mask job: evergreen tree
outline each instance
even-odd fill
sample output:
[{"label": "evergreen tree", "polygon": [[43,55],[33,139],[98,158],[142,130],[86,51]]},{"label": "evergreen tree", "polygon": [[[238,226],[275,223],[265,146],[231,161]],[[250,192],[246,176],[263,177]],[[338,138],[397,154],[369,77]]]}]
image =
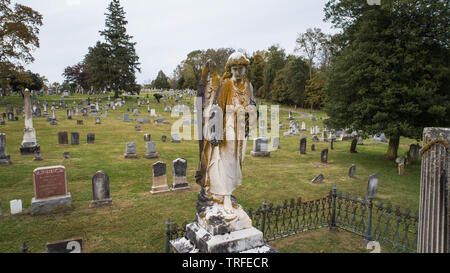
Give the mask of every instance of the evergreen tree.
[{"label": "evergreen tree", "polygon": [[139,60],[134,47],[136,43],[131,41],[133,37],[127,34],[126,28],[127,22],[125,18],[125,13],[118,0],[112,0],[107,10],[105,24],[105,30],[99,32],[105,38],[105,43],[98,42],[95,48],[91,48],[86,58],[87,70],[92,76],[90,82],[98,88],[106,89],[115,92],[115,97],[118,97],[120,91],[135,92],[139,93],[139,87],[136,82],[136,71],[140,72],[139,64]]},{"label": "evergreen tree", "polygon": [[170,89],[170,85],[167,77],[162,70],[160,70],[155,80],[153,81],[152,82],[152,87],[158,89]]},{"label": "evergreen tree", "polygon": [[325,89],[328,96],[325,110],[330,118],[326,122],[331,128],[350,128],[370,134],[384,132],[389,139],[389,145],[386,157],[392,160],[397,157],[400,136],[420,139],[424,127],[441,126],[448,127],[450,123],[450,55],[448,39],[448,26],[449,10],[448,1],[425,0],[415,1],[402,0],[390,1],[382,1],[381,6],[369,6],[365,1],[343,0],[330,0],[326,5],[326,19],[331,21],[334,26],[343,30],[338,40],[338,51],[332,60]]}]

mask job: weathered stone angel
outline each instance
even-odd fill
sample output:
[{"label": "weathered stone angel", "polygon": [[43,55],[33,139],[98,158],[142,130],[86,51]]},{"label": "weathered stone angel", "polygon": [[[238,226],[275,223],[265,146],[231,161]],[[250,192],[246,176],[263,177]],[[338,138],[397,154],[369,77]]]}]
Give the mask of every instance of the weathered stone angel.
[{"label": "weathered stone angel", "polygon": [[[234,231],[251,227],[251,220],[231,194],[242,182],[242,166],[244,158],[250,123],[256,124],[256,108],[253,100],[252,87],[247,77],[247,70],[249,62],[242,53],[236,52],[230,56],[226,65],[226,72],[222,78],[213,98],[204,99],[212,106],[207,116],[208,120],[205,125],[206,136],[203,142],[203,148],[201,156],[201,169],[197,181],[202,181],[202,188],[197,205],[197,221],[207,229],[212,228],[220,233]],[[213,73],[205,89],[211,88],[211,93],[213,93],[219,76]]]}]

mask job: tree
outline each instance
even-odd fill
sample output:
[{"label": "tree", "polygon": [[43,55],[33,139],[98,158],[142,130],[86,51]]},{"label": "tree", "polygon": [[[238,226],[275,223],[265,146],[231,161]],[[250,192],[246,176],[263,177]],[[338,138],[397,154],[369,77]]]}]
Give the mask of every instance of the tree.
[{"label": "tree", "polygon": [[89,80],[91,76],[87,71],[86,69],[86,65],[83,61],[73,66],[69,66],[64,69],[64,73],[62,74],[68,82],[73,83],[82,87],[84,91],[86,91],[91,87],[88,83]]},{"label": "tree", "polygon": [[291,55],[286,59],[288,60],[286,64],[283,69],[279,70],[275,79],[274,80],[273,87],[271,95],[272,100],[282,103],[287,104],[294,104],[301,105],[304,103],[305,93],[305,86],[308,79],[308,64],[304,61],[302,57],[298,57]]},{"label": "tree", "polygon": [[203,66],[208,60],[212,60],[216,65],[218,74],[223,74],[224,72],[225,65],[229,57],[235,50],[231,48],[220,48],[218,49],[195,50],[187,54],[187,58],[178,65],[174,71],[174,77],[177,83],[177,88],[180,89],[185,88],[196,89],[201,76],[201,71]]},{"label": "tree", "polygon": [[253,86],[255,91],[254,90],[255,96],[262,97],[262,94],[259,94],[258,91],[264,84],[264,70],[265,66],[264,53],[263,51],[258,51],[254,53],[254,54],[250,59],[249,72],[248,70],[249,79]]},{"label": "tree", "polygon": [[[322,48],[321,46],[327,42],[327,36],[322,32],[320,28],[313,28],[315,29],[308,28],[306,33],[299,34],[299,36],[296,41],[297,44],[296,51],[303,51],[309,61],[308,66],[309,64],[309,71],[310,79],[312,79],[312,73],[314,61],[319,55]],[[327,54],[329,51],[324,52]]]},{"label": "tree", "polygon": [[332,128],[349,128],[371,134],[383,132],[390,138],[386,157],[393,161],[397,156],[400,136],[419,139],[425,126],[439,126],[448,127],[450,123],[450,56],[448,38],[448,25],[449,11],[448,2],[427,0],[415,1],[400,0],[387,2],[382,0],[381,6],[368,6],[365,1],[343,0],[330,0],[326,5],[326,19],[343,30],[337,42],[340,49],[332,59],[325,88],[328,98],[324,109],[330,118],[325,123]]},{"label": "tree", "polygon": [[21,77],[26,77],[30,75],[24,71],[23,65],[34,62],[34,58],[31,53],[35,49],[39,47],[39,27],[42,26],[42,15],[36,11],[26,6],[18,4],[11,5],[11,0],[0,0],[0,86],[5,94],[9,84],[13,78],[22,82],[27,79],[18,79]]},{"label": "tree", "polygon": [[152,87],[158,89],[170,89],[170,85],[167,77],[162,70],[160,70],[155,80],[153,81],[152,82]]},{"label": "tree", "polygon": [[125,13],[118,0],[112,0],[107,9],[105,24],[105,30],[99,32],[105,38],[105,43],[98,42],[94,48],[89,48],[89,52],[84,59],[87,66],[87,71],[91,74],[91,78],[88,82],[97,88],[104,89],[115,92],[115,97],[119,97],[119,92],[124,91],[139,93],[140,89],[136,81],[135,71],[140,72],[139,63],[139,58],[136,54],[135,47],[136,43],[131,42],[132,36],[127,34],[126,29],[127,22],[125,18]]},{"label": "tree", "polygon": [[286,63],[286,55],[284,49],[280,48],[279,45],[274,45],[269,47],[267,51],[266,57],[267,61],[264,70],[264,90],[262,96],[264,98],[271,98],[271,93],[273,85],[274,80],[278,71],[284,67]]},{"label": "tree", "polygon": [[307,81],[307,85],[305,87],[305,94],[306,96],[305,101],[311,108],[311,110],[315,108],[322,108],[325,103],[327,96],[324,89],[326,82],[325,78],[323,74],[324,73],[317,73],[313,75],[313,78]]},{"label": "tree", "polygon": [[36,73],[33,73],[29,70],[21,74],[27,74],[25,75],[15,76],[18,74],[16,73],[12,75],[11,76],[10,85],[13,91],[23,91],[24,89],[28,89],[32,91],[37,91],[42,89],[44,84],[42,79],[40,75]]}]

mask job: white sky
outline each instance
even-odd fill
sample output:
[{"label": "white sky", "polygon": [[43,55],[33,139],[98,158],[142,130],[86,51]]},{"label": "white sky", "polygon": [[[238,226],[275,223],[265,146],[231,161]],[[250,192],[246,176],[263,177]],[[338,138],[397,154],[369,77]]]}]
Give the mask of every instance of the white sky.
[{"label": "white sky", "polygon": [[[128,22],[127,29],[128,34],[133,36],[133,41],[137,42],[136,50],[141,62],[141,73],[137,73],[138,84],[155,78],[159,70],[171,76],[174,69],[192,50],[224,47],[241,48],[251,53],[257,50],[265,49],[274,44],[279,44],[288,54],[293,52],[297,36],[308,28],[319,27],[326,33],[337,32],[327,23],[323,22],[324,14],[323,9],[327,0],[161,0],[121,0],[121,4],[125,11]],[[45,76],[51,81],[63,82],[62,72],[66,66],[75,64],[82,60],[89,47],[95,45],[96,41],[103,39],[98,32],[104,29],[105,11],[111,0],[13,0],[12,2],[26,5],[43,14],[43,25],[40,32],[40,48],[34,52],[35,62],[26,68]]]}]

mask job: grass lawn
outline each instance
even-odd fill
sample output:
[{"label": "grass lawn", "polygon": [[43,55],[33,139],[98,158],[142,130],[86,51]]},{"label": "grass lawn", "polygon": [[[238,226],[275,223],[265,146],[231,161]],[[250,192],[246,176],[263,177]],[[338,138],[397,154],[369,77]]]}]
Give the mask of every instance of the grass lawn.
[{"label": "grass lawn", "polygon": [[[20,155],[19,149],[23,136],[24,121],[21,116],[17,122],[6,121],[6,125],[0,127],[0,133],[7,133],[7,154],[11,155],[12,166],[0,166],[0,196],[3,216],[0,216],[0,252],[18,252],[23,242],[27,242],[31,252],[44,252],[46,242],[78,237],[82,237],[85,252],[164,252],[165,224],[168,217],[174,222],[193,221],[195,214],[195,204],[200,187],[195,184],[194,174],[198,163],[198,143],[194,140],[184,140],[180,143],[170,143],[170,127],[178,119],[163,111],[163,104],[158,104],[150,94],[151,107],[172,124],[152,124],[139,124],[143,131],[135,131],[136,122],[122,122],[123,113],[135,102],[135,98],[127,100],[127,105],[114,111],[110,110],[101,125],[95,125],[95,117],[73,116],[73,120],[68,120],[64,109],[56,110],[58,126],[51,126],[43,116],[33,120],[44,161],[33,161],[34,155]],[[304,200],[319,198],[327,194],[334,184],[342,191],[360,195],[365,194],[368,176],[378,172],[380,180],[377,198],[405,208],[410,207],[414,213],[418,209],[420,176],[420,163],[408,166],[406,175],[398,176],[395,162],[384,160],[388,143],[375,143],[368,139],[364,141],[364,145],[358,145],[356,154],[349,154],[350,141],[336,142],[333,150],[329,150],[329,157],[327,166],[320,166],[320,150],[329,147],[329,143],[318,142],[313,153],[310,148],[312,142],[308,131],[311,126],[319,125],[323,131],[322,120],[313,121],[305,118],[297,120],[306,122],[308,139],[306,155],[299,155],[299,136],[289,137],[281,136],[287,129],[280,130],[280,149],[271,153],[270,158],[251,157],[252,140],[248,142],[243,172],[243,184],[233,193],[246,210],[260,206],[263,201],[281,204],[283,200],[300,197]],[[33,193],[32,177],[34,168],[64,164],[67,173],[68,187],[73,199],[73,210],[58,214],[34,217],[28,214]],[[320,230],[273,241],[269,243],[281,252],[369,252],[358,244],[362,237],[344,232],[332,234],[325,230]],[[151,165],[159,160],[167,163],[168,184],[172,183],[172,161],[178,158],[185,158],[188,162],[187,178],[191,186],[191,190],[154,195],[150,194],[152,183]],[[92,196],[92,176],[100,169],[109,175],[113,205],[109,207],[88,209]],[[80,146],[58,145],[58,135],[59,131],[80,132]],[[156,142],[159,159],[145,159],[144,133],[151,133],[151,140]],[[9,216],[9,200],[22,199],[25,212],[20,215]],[[0,113],[5,112],[8,103],[23,108],[23,99],[19,96],[0,99]],[[136,142],[138,159],[124,159],[125,142]],[[403,155],[414,140],[402,138],[398,155]],[[288,111],[280,111],[280,119],[285,129],[289,126]],[[326,177],[323,184],[314,184],[310,182],[320,172]],[[140,115],[132,118],[148,118],[147,105],[139,107]],[[349,178],[347,172],[351,164],[356,164],[356,178]],[[95,133],[95,144],[86,144],[87,133]],[[291,108],[284,106],[279,108],[309,113],[309,109]],[[73,100],[81,100],[81,96],[77,95],[66,100],[71,107]],[[63,152],[70,152],[71,160],[63,160]],[[323,112],[313,112],[316,117],[326,117]],[[59,101],[58,96],[39,98]],[[169,138],[165,143],[160,140],[163,134]],[[84,125],[77,125],[77,119],[84,119]],[[108,96],[103,95],[102,106]]]}]

